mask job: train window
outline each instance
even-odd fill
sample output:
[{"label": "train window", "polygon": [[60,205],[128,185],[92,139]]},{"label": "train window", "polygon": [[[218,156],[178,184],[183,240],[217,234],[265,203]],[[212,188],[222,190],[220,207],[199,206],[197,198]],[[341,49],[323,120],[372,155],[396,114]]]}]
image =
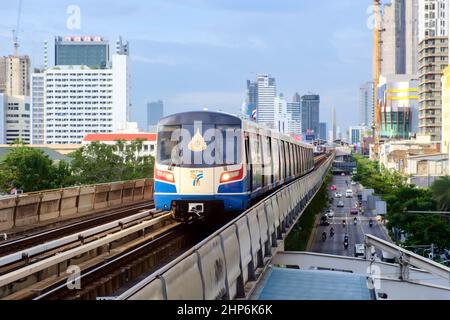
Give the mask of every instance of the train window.
[{"label": "train window", "polygon": [[159,164],[166,165],[174,165],[180,163],[180,159],[179,140],[180,140],[179,133],[177,136],[177,130],[181,129],[181,126],[160,126],[158,129],[158,141],[157,160]]},{"label": "train window", "polygon": [[289,143],[289,145],[291,152],[291,176],[294,176],[295,174],[295,162],[294,145],[291,143]]},{"label": "train window", "polygon": [[242,163],[242,151],[241,153],[242,148],[241,143],[242,143],[241,130],[241,126],[220,125],[216,125],[216,135],[222,135],[222,141],[219,139],[216,140],[216,151],[215,149],[216,163],[218,165],[231,165],[238,164]]},{"label": "train window", "polygon": [[262,186],[261,163],[262,163],[261,158],[261,148],[259,135],[253,134],[250,135],[250,140],[251,158],[253,171],[252,174],[253,176],[252,187],[253,192]]},{"label": "train window", "polygon": [[276,182],[280,180],[280,171],[281,169],[279,155],[279,147],[278,140],[275,138],[271,138],[272,157],[273,169],[273,182]]},{"label": "train window", "polygon": [[285,155],[286,163],[286,177],[290,177],[291,176],[290,159],[289,145],[288,142],[283,142],[284,144]]},{"label": "train window", "polygon": [[286,163],[285,150],[284,141],[281,140],[279,141],[280,145],[280,154],[281,172],[281,179],[285,179],[286,177]]},{"label": "train window", "polygon": [[273,183],[273,161],[271,143],[271,138],[269,137],[262,137],[263,141],[264,141],[263,148],[264,173],[264,180],[266,185],[269,185]]}]

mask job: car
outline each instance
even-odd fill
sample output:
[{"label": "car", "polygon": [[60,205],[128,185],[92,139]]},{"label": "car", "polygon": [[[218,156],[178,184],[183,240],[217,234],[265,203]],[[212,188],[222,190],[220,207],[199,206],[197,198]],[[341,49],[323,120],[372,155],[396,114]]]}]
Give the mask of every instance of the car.
[{"label": "car", "polygon": [[344,203],[342,200],[338,202],[337,207],[344,207]]},{"label": "car", "polygon": [[327,208],[325,215],[329,218],[333,218],[335,214],[333,210],[330,208],[328,210]]},{"label": "car", "polygon": [[345,173],[341,173],[341,176],[346,176],[346,174]]},{"label": "car", "polygon": [[335,198],[342,198],[342,193],[338,192],[335,193]]},{"label": "car", "polygon": [[354,208],[350,209],[350,214],[353,215],[358,215],[359,214],[359,210],[357,208]]},{"label": "car", "polygon": [[330,188],[331,192],[332,191],[338,190],[337,189],[336,185],[332,185]]},{"label": "car", "polygon": [[351,189],[347,189],[349,190],[346,190],[346,198],[352,198],[353,196],[353,191]]},{"label": "car", "polygon": [[354,180],[353,182],[352,180],[351,185],[356,185],[357,184]]},{"label": "car", "polygon": [[330,224],[328,220],[328,217],[325,215],[321,217],[320,222],[320,226],[329,226]]}]

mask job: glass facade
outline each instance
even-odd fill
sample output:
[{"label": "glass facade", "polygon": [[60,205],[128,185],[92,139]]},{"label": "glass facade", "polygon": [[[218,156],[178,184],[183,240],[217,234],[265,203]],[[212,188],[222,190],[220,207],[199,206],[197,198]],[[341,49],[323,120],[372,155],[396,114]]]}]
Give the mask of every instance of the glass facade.
[{"label": "glass facade", "polygon": [[109,43],[103,40],[97,41],[81,41],[83,40],[76,41],[67,39],[63,39],[60,37],[55,38],[55,65],[85,65],[92,68],[107,68],[109,61]]}]

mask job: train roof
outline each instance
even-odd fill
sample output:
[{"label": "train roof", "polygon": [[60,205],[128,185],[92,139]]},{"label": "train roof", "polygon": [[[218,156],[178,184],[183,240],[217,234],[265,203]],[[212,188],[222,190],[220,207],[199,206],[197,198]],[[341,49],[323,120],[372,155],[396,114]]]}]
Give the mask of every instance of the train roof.
[{"label": "train roof", "polygon": [[195,111],[191,112],[185,112],[172,115],[164,118],[160,120],[159,125],[178,125],[188,123],[192,123],[195,121],[202,121],[206,123],[214,123],[234,125],[241,125],[242,121],[239,117],[232,115],[219,112],[207,111]]}]

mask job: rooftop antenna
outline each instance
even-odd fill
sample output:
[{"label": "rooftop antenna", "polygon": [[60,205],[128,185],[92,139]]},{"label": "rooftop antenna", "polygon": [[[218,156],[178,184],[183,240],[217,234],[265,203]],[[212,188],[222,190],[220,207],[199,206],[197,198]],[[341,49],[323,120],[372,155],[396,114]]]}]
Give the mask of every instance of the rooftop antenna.
[{"label": "rooftop antenna", "polygon": [[17,19],[16,28],[12,30],[13,34],[13,39],[14,55],[17,56],[19,55],[19,47],[20,47],[18,39],[18,35],[20,27],[21,16],[22,6],[22,0],[19,0],[18,10],[18,14]]}]

